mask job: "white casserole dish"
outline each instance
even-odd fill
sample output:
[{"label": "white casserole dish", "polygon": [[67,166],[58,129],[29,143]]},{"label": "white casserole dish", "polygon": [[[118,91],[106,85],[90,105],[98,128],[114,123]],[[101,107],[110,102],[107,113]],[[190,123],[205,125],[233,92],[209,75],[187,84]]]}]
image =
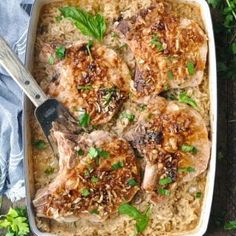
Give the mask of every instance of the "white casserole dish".
[{"label": "white casserole dish", "polygon": [[[189,236],[201,236],[206,232],[210,214],[213,195],[215,173],[216,161],[216,144],[217,122],[217,84],[216,63],[215,46],[212,22],[209,7],[205,0],[181,0],[182,2],[193,3],[200,6],[202,17],[204,24],[206,33],[208,36],[208,44],[209,50],[208,59],[208,63],[210,103],[211,138],[211,157],[208,170],[204,196],[201,214],[199,222],[197,226],[194,230],[181,233],[176,235]],[[24,156],[25,179],[26,187],[26,198],[28,209],[29,221],[32,232],[36,235],[41,236],[48,236],[53,234],[41,232],[36,226],[34,208],[33,210],[32,201],[35,193],[33,171],[33,163],[31,160],[31,142],[29,122],[29,118],[32,113],[32,109],[33,107],[30,101],[25,96],[24,101]],[[31,11],[31,17],[28,36],[26,59],[26,68],[30,71],[32,71],[34,59],[34,43],[35,43],[37,27],[40,11],[43,5],[50,2],[54,2],[56,0],[36,0]]]}]

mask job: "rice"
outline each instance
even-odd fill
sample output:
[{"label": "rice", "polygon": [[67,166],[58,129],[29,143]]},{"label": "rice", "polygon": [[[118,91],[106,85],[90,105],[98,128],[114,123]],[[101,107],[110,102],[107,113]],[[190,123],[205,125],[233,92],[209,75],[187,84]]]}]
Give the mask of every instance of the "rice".
[{"label": "rice", "polygon": [[[54,19],[59,15],[58,7],[68,5],[77,5],[87,10],[94,12],[99,12],[106,17],[108,24],[107,35],[104,40],[104,44],[113,49],[122,57],[134,74],[135,63],[134,58],[128,48],[121,46],[125,44],[123,38],[112,37],[111,34],[116,26],[114,22],[121,14],[124,19],[130,17],[136,14],[140,9],[148,7],[152,2],[149,0],[116,0],[112,1],[106,0],[81,0],[77,1],[57,2],[48,4],[43,7],[40,17],[35,47],[34,76],[43,88],[48,83],[51,72],[51,66],[46,62],[41,62],[39,55],[41,50],[47,44],[64,44],[69,45],[73,42],[87,39],[75,27],[71,21],[67,19],[58,22]],[[180,184],[167,200],[155,205],[151,205],[151,213],[149,225],[142,235],[180,235],[181,233],[190,231],[197,226],[201,213],[201,208],[206,179],[206,172],[200,176],[187,183]],[[42,218],[36,218],[38,228],[43,231],[65,236],[94,235],[113,236],[134,235],[135,229],[135,221],[128,217],[124,216],[117,216],[100,223],[91,223],[83,219],[73,223],[59,223],[55,221]],[[54,156],[49,146],[43,150],[37,150],[34,146],[32,152],[34,171],[35,189],[39,189],[49,184],[51,180],[55,178],[58,168],[58,162]],[[209,113],[209,106],[208,79],[206,73],[203,81],[200,86],[186,89],[187,94],[193,98],[198,104],[198,109],[204,119],[210,132]],[[178,16],[187,17],[197,21],[203,27],[200,11],[197,7],[176,1],[172,1],[169,5]],[[32,135],[34,140],[41,139],[46,141],[39,126],[32,114],[31,123]],[[139,210],[144,210],[151,204],[143,192],[142,194],[142,201],[138,204],[133,203]],[[44,172],[48,166],[54,167],[55,171],[52,175],[48,175]],[[111,122],[103,128],[115,132],[117,131],[113,127],[114,122]],[[196,192],[202,192],[202,198],[195,198]],[[174,90],[173,93],[177,95],[181,90]],[[123,110],[130,106],[125,104]]]}]

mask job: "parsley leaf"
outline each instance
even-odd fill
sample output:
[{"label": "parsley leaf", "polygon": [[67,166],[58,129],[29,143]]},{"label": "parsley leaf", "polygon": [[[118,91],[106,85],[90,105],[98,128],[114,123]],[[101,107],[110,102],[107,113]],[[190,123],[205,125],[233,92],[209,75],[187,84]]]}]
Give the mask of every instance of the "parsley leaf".
[{"label": "parsley leaf", "polygon": [[117,170],[122,168],[123,166],[124,168],[124,163],[121,161],[118,162],[113,164],[112,165],[112,170]]},{"label": "parsley leaf", "polygon": [[178,168],[178,172],[181,173],[191,173],[196,171],[195,168],[191,167],[181,167],[183,168]]},{"label": "parsley leaf", "polygon": [[196,198],[198,199],[201,198],[202,194],[201,192],[196,192],[195,197]]},{"label": "parsley leaf", "polygon": [[7,235],[18,236],[24,236],[29,234],[29,225],[28,225],[26,209],[24,208],[14,208],[16,209],[10,208],[6,216],[1,216],[2,219],[0,219],[0,228],[6,228],[7,230]]},{"label": "parsley leaf", "polygon": [[128,180],[127,183],[129,186],[133,187],[138,185],[138,182],[133,178],[132,178]]},{"label": "parsley leaf", "polygon": [[56,54],[57,58],[62,59],[65,57],[65,50],[66,50],[64,46],[61,45],[61,46],[56,47]]},{"label": "parsley leaf", "polygon": [[75,25],[80,31],[83,35],[90,36],[95,39],[101,41],[103,40],[106,29],[106,27],[105,18],[99,14],[93,15],[86,11],[82,9],[74,7],[68,7],[63,7],[59,9],[61,13],[64,17],[69,19],[72,20]]},{"label": "parsley leaf", "polygon": [[84,151],[80,148],[81,149],[77,150],[77,155],[82,156],[84,155]]},{"label": "parsley leaf", "polygon": [[164,196],[169,196],[170,195],[170,191],[166,189],[162,189],[162,188],[158,190],[159,194],[163,195]]},{"label": "parsley leaf", "polygon": [[190,61],[187,63],[187,67],[189,75],[191,75],[191,76],[195,74],[195,67],[193,62],[191,61]]},{"label": "parsley leaf", "polygon": [[81,195],[84,197],[88,197],[90,194],[90,193],[89,189],[85,188],[84,188],[80,190]]},{"label": "parsley leaf", "polygon": [[156,35],[154,35],[151,40],[150,44],[155,46],[159,52],[160,52],[164,50],[164,48],[162,44],[159,39],[160,38]]},{"label": "parsley leaf", "polygon": [[85,127],[87,127],[90,123],[91,119],[90,115],[86,112],[85,112],[79,116],[79,121],[78,121],[80,126]]},{"label": "parsley leaf", "polygon": [[167,178],[163,178],[159,180],[159,184],[162,185],[164,185],[172,183],[172,179],[169,177],[165,177]]},{"label": "parsley leaf", "polygon": [[48,59],[48,64],[53,65],[55,61],[54,57],[51,55]]},{"label": "parsley leaf", "polygon": [[55,169],[52,167],[50,166],[46,169],[45,169],[44,173],[48,175],[50,175],[54,173]]},{"label": "parsley leaf", "polygon": [[128,119],[128,121],[133,122],[135,119],[135,115],[131,113],[124,112],[121,114],[121,118],[126,119]]},{"label": "parsley leaf", "polygon": [[180,92],[179,99],[178,98],[179,102],[188,104],[189,105],[193,107],[193,108],[197,108],[197,104],[193,99],[188,96],[186,92],[182,92],[181,94]]},{"label": "parsley leaf", "polygon": [[76,88],[79,90],[91,90],[94,88],[90,85],[85,85],[83,86],[81,85]]},{"label": "parsley leaf", "polygon": [[126,203],[121,205],[120,206],[118,209],[119,214],[126,215],[132,218],[136,221],[136,228],[139,233],[142,233],[147,227],[148,226],[149,218],[147,215],[147,213],[143,213],[138,210],[138,209],[133,206],[129,204]]},{"label": "parsley leaf", "polygon": [[34,145],[37,149],[42,150],[46,148],[47,146],[46,142],[43,140],[35,140],[34,143]]},{"label": "parsley leaf", "polygon": [[184,144],[181,146],[181,150],[185,152],[190,152],[194,154],[198,153],[197,152],[197,148],[191,145]]},{"label": "parsley leaf", "polygon": [[167,75],[170,80],[174,80],[174,76],[173,72],[169,70],[167,73]]}]

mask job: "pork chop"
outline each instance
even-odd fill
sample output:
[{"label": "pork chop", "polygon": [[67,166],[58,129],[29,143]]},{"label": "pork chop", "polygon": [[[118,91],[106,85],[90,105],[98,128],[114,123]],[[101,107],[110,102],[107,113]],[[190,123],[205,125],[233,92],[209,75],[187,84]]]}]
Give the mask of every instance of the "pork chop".
[{"label": "pork chop", "polygon": [[121,21],[117,29],[124,35],[127,43],[134,55],[136,60],[136,70],[133,88],[141,95],[149,95],[151,91],[159,94],[165,87],[173,88],[183,88],[191,86],[196,86],[200,84],[202,80],[206,63],[207,50],[207,37],[197,22],[186,18],[177,17],[170,11],[167,3],[161,2],[146,9],[141,10],[137,16]]},{"label": "pork chop", "polygon": [[79,136],[74,134],[59,131],[55,129],[54,134],[58,144],[59,158],[59,171],[57,177],[46,187],[38,191],[33,202],[35,207],[37,216],[49,218],[64,222],[72,222],[82,218],[86,218],[91,221],[102,221],[116,212],[121,203],[131,201],[134,196],[139,189],[140,179],[139,170],[137,166],[135,157],[132,149],[128,142],[123,139],[115,137],[104,131],[95,131],[89,134],[85,133]]},{"label": "pork chop", "polygon": [[175,184],[175,182],[185,182],[191,180],[205,171],[208,165],[210,154],[210,143],[206,126],[200,114],[188,105],[174,101],[168,101],[163,98],[156,96],[146,97],[139,100],[137,104],[144,104],[147,106],[145,111],[137,118],[137,122],[131,126],[124,136],[144,158],[146,162],[144,178],[142,184],[143,189],[151,193],[155,193],[152,199],[157,202],[162,198],[161,195],[169,195],[171,189]]},{"label": "pork chop", "polygon": [[[83,112],[89,113],[93,125],[103,124],[109,121],[119,109],[122,104],[129,94],[131,77],[128,67],[122,59],[112,50],[103,45],[96,43],[93,45],[88,46],[88,44],[83,42],[78,42],[71,46],[66,47],[65,56],[61,61],[57,61],[54,66],[54,75],[48,86],[46,88],[46,92],[53,97],[57,98],[61,102],[68,108],[75,117],[77,117]],[[41,51],[45,55],[41,57],[47,57],[48,55],[45,51],[51,52],[48,47]]]}]

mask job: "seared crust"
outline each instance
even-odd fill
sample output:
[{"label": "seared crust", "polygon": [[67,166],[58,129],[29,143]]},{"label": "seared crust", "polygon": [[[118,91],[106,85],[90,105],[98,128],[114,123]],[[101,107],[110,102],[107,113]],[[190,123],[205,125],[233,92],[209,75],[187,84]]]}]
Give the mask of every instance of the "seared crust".
[{"label": "seared crust", "polygon": [[[202,80],[206,62],[207,48],[207,38],[203,31],[197,23],[189,19],[176,17],[168,8],[168,4],[162,2],[141,11],[139,15],[128,20],[122,21],[118,26],[118,30],[123,33],[128,44],[136,59],[136,73],[134,81],[134,87],[139,95],[148,95],[152,92],[159,93],[167,88],[182,88],[190,86],[195,86],[200,84]],[[189,63],[194,68],[194,72],[189,72],[188,67]]]},{"label": "seared crust", "polygon": [[[92,221],[100,221],[105,219],[116,211],[121,203],[131,201],[133,197],[139,189],[140,178],[139,171],[133,151],[128,142],[123,139],[112,136],[108,133],[103,131],[95,131],[90,134],[84,134],[79,136],[63,133],[59,131],[55,131],[54,133],[59,145],[65,144],[59,147],[60,161],[60,169],[58,175],[50,185],[44,189],[39,190],[33,202],[36,208],[37,215],[62,221],[77,221],[80,217],[87,218]],[[108,155],[92,158],[88,151],[92,146],[108,153]],[[127,181],[133,178],[137,184],[136,186],[130,186]],[[80,155],[75,154],[82,150]]]},{"label": "seared crust", "polygon": [[[168,102],[163,98],[156,96],[149,97],[151,98],[146,97],[138,102],[142,104],[147,104],[147,109],[140,116],[137,121],[129,130],[125,135],[126,139],[132,142],[132,144],[146,160],[145,174],[142,185],[144,189],[150,192],[156,192],[161,188],[170,189],[175,182],[185,181],[189,181],[204,172],[207,167],[210,155],[210,142],[209,142],[207,129],[203,120],[199,113],[185,104],[174,101]],[[164,178],[171,178],[171,183],[161,186],[158,181]],[[182,151],[182,145],[186,145],[194,147],[194,151]]]},{"label": "seared crust", "polygon": [[66,50],[65,58],[55,66],[56,71],[53,81],[52,79],[47,89],[47,93],[62,102],[72,113],[75,117],[79,116],[81,110],[90,114],[93,126],[94,125],[107,123],[119,109],[124,100],[126,99],[129,93],[130,73],[128,67],[116,53],[111,49],[99,44],[94,44],[88,51],[87,43],[77,43],[69,47]]}]

